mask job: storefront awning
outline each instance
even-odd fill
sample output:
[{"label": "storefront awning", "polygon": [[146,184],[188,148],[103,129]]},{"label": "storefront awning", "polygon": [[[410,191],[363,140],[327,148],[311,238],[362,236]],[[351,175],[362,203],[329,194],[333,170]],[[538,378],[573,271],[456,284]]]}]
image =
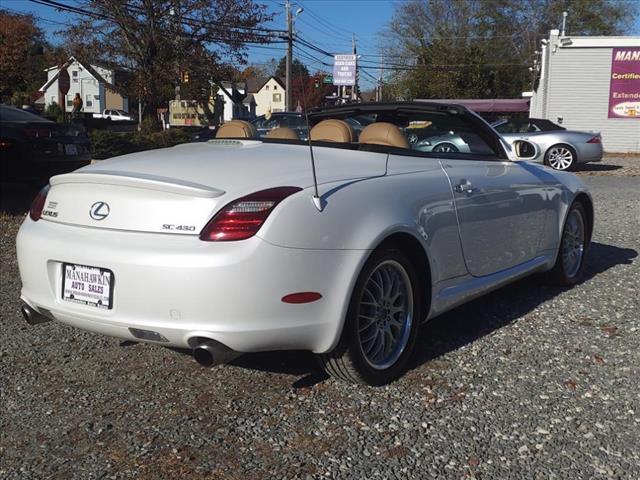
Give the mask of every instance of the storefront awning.
[{"label": "storefront awning", "polygon": [[514,112],[529,112],[530,99],[525,98],[520,99],[416,99],[416,101],[434,102],[438,103],[457,104],[462,105],[473,111],[480,113],[497,112],[495,113]]}]

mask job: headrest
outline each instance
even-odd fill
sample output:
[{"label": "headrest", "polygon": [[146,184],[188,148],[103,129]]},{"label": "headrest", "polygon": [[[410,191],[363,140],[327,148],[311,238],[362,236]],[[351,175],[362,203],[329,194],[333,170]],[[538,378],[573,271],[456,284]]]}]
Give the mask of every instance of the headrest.
[{"label": "headrest", "polygon": [[255,126],[248,122],[241,120],[232,120],[221,125],[216,132],[216,138],[218,139],[222,138],[233,139],[243,138],[248,139],[255,139],[257,136],[257,132]]},{"label": "headrest", "polygon": [[405,136],[397,126],[391,123],[383,122],[376,122],[365,127],[360,134],[359,140],[360,144],[374,144],[409,149],[410,146]]},{"label": "headrest", "polygon": [[298,140],[300,139],[293,129],[286,127],[279,127],[271,130],[266,134],[265,138],[275,139]]},{"label": "headrest", "polygon": [[320,122],[311,129],[310,134],[311,141],[321,141],[343,143],[351,143],[356,141],[356,136],[352,127],[345,121],[334,119],[328,119]]}]

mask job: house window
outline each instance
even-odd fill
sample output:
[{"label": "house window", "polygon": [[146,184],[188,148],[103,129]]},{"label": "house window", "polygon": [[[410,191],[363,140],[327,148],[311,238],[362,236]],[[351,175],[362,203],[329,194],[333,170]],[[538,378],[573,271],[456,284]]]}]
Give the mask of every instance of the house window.
[{"label": "house window", "polygon": [[281,102],[282,98],[281,94],[279,93],[274,93],[273,96],[273,102]]},{"label": "house window", "polygon": [[274,90],[277,90],[278,89],[277,85],[274,85]]},{"label": "house window", "polygon": [[87,94],[86,97],[85,106],[88,107],[92,107],[92,95]]},{"label": "house window", "polygon": [[79,71],[75,70],[73,71],[72,72],[72,78],[73,82],[78,82],[78,72]]},{"label": "house window", "polygon": [[269,88],[269,85],[266,85],[265,87],[265,91],[266,89],[268,92]]},{"label": "house window", "polygon": [[66,103],[67,107],[73,107],[73,96],[71,95],[67,95],[66,98],[67,102]]}]

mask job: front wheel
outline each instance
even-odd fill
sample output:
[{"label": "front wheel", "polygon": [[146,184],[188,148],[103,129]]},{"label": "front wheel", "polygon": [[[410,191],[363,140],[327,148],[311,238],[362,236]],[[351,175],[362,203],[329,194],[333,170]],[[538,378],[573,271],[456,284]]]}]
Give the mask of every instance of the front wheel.
[{"label": "front wheel", "polygon": [[384,385],[396,379],[401,375],[413,349],[421,312],[421,302],[417,276],[413,266],[402,251],[390,248],[374,252],[365,265],[358,279],[352,295],[342,334],[337,346],[331,351],[325,354],[318,355],[318,360],[327,373],[334,377],[348,382],[372,385]]},{"label": "front wheel", "polygon": [[576,154],[573,148],[567,145],[561,144],[552,146],[546,153],[545,158],[546,164],[556,170],[565,171],[573,169],[576,163]]},{"label": "front wheel", "polygon": [[558,256],[555,264],[550,273],[551,278],[554,283],[561,285],[570,286],[575,284],[579,281],[584,269],[584,262],[589,244],[589,231],[588,222],[584,207],[581,202],[576,202],[571,206],[566,218],[563,230]]}]

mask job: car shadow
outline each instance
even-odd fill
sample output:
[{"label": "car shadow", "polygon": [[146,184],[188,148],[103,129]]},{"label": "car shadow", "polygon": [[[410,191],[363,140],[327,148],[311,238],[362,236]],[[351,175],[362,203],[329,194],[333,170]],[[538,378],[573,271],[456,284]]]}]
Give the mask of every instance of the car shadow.
[{"label": "car shadow", "polygon": [[[524,317],[541,304],[552,299],[567,289],[548,285],[544,274],[537,274],[508,285],[448,312],[426,323],[419,331],[414,354],[408,366],[409,370],[415,369],[449,352],[456,350]],[[300,376],[292,385],[293,389],[310,387],[327,379],[327,375],[320,369],[311,353],[298,351],[283,351],[245,354],[230,363],[241,368]],[[592,242],[581,284],[618,265],[631,264],[638,255],[637,250]]]},{"label": "car shadow", "polygon": [[599,163],[584,163],[582,164],[578,164],[575,169],[575,173],[580,173],[612,171],[624,168],[620,165],[614,165]]}]

